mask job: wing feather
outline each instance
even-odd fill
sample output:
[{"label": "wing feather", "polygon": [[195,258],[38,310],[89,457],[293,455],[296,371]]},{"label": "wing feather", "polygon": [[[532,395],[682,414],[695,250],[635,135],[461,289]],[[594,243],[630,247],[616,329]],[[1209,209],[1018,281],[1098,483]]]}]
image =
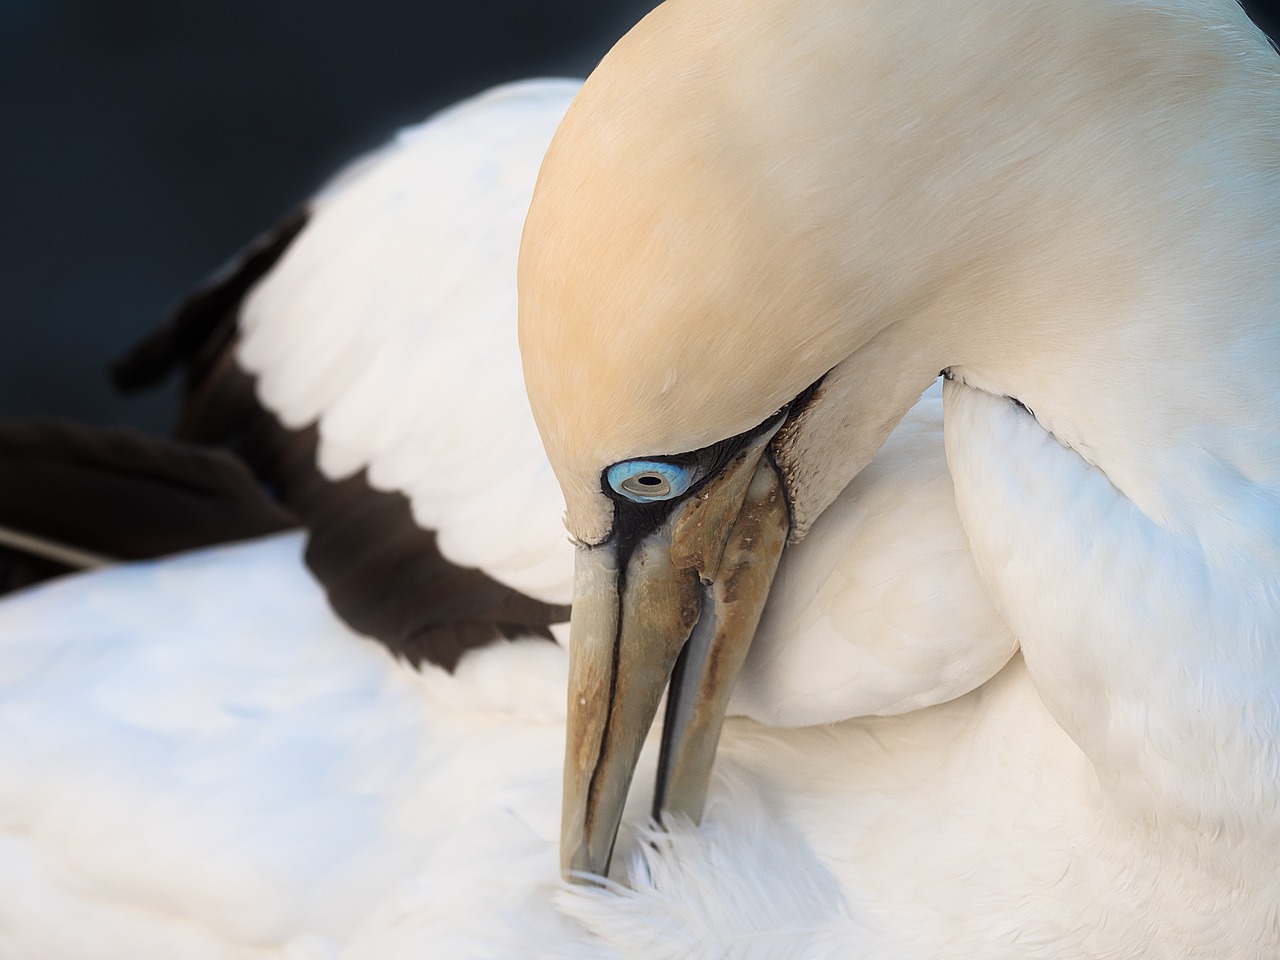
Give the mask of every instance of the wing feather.
[{"label": "wing feather", "polygon": [[298,519],[269,497],[242,462],[228,453],[146,435],[131,430],[92,428],[64,420],[0,418],[0,539],[8,545],[0,559],[0,584],[11,590],[82,567],[117,560],[147,559],[215,544],[252,538],[297,527]]},{"label": "wing feather", "polygon": [[572,586],[572,551],[561,525],[562,501],[527,406],[516,340],[515,268],[520,232],[542,155],[578,84],[571,81],[532,81],[493,90],[400,134],[391,145],[352,166],[180,306],[171,323],[121,364],[116,377],[126,387],[153,381],[173,366],[187,366],[189,377],[179,436],[230,447],[300,516],[311,533],[305,556],[339,614],[356,629],[378,637],[403,656],[452,665],[464,650],[503,635],[540,634],[567,618]]},{"label": "wing feather", "polygon": [[258,378],[258,398],[286,425],[318,424],[320,470],[336,481],[365,469],[373,489],[406,493],[418,525],[435,531],[443,555],[460,566],[481,568],[514,589],[551,604],[566,604],[571,594],[571,550],[562,530],[560,492],[547,464],[526,401],[516,341],[515,268],[520,232],[542,154],[578,84],[566,81],[537,81],[505,87],[468,102],[400,135],[383,153],[325,191],[313,202],[313,220],[265,281],[252,290],[243,307],[238,362]]}]

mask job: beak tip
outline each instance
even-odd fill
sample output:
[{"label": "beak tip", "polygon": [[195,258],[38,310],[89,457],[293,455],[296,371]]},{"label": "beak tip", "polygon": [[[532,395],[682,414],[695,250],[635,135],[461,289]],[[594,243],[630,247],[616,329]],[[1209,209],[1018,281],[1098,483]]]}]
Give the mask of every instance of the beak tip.
[{"label": "beak tip", "polygon": [[577,843],[571,850],[568,845],[562,845],[561,856],[561,876],[567,883],[602,887],[607,886],[607,875],[612,857],[612,846],[604,857],[594,856],[586,843]]},{"label": "beak tip", "polygon": [[613,885],[605,875],[589,871],[579,870],[562,869],[561,876],[564,882],[571,885],[581,887],[589,887],[604,890],[610,889]]}]

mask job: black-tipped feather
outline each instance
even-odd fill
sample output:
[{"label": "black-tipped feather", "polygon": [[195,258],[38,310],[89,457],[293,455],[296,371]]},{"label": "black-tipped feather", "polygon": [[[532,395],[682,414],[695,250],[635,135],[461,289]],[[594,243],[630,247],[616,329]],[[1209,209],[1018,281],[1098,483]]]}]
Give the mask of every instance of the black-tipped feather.
[{"label": "black-tipped feather", "polygon": [[165,323],[112,366],[111,373],[115,387],[124,392],[131,392],[160,382],[177,367],[190,363],[200,351],[205,350],[210,339],[227,316],[236,312],[242,299],[257,281],[269,272],[309,220],[309,213],[305,206],[290,212],[271,229],[255,238],[234,258],[199,285],[174,307]]},{"label": "black-tipped feather", "polygon": [[182,441],[221,446],[237,455],[310,532],[305,561],[324,587],[335,612],[357,631],[372,636],[415,665],[428,661],[451,669],[466,650],[523,635],[550,637],[549,625],[568,620],[569,607],[545,604],[497,582],[480,570],[456,566],[438,551],[435,532],[416,526],[405,495],[372,489],[363,471],[340,481],[329,480],[317,469],[317,427],[290,430],[257,401],[253,378],[237,365],[234,354],[241,301],[257,281],[267,274],[305,224],[305,214],[295,214],[255,241],[251,249],[181,303],[163,329],[115,366],[116,384],[128,389],[154,382],[175,366],[186,368],[184,399],[175,434]]}]

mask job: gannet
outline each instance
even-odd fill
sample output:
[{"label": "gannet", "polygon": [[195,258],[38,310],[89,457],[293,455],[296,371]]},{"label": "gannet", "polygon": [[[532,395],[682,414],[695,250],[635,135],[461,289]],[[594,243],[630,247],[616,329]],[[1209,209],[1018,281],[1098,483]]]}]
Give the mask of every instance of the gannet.
[{"label": "gannet", "polygon": [[[667,0],[612,49],[573,103],[544,160],[520,255],[520,335],[526,385],[577,545],[561,864],[577,880],[606,873],[635,758],[670,679],[654,813],[697,818],[728,695],[765,603],[795,588],[774,567],[824,526],[828,510],[940,371],[945,375],[946,452],[957,505],[986,592],[1022,648],[997,679],[956,702],[875,722],[855,720],[787,743],[799,782],[778,761],[776,790],[808,794],[813,806],[793,818],[838,877],[852,910],[884,933],[866,955],[910,957],[1274,957],[1280,950],[1280,751],[1280,331],[1280,57],[1232,0],[901,2]],[[807,755],[826,755],[817,784]]]}]

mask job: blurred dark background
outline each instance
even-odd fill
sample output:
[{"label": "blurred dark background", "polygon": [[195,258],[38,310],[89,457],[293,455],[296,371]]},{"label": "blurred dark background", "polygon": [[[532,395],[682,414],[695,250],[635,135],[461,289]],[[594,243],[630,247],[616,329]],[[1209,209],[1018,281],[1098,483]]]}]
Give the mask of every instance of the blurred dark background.
[{"label": "blurred dark background", "polygon": [[[620,35],[658,0],[228,0],[0,0],[0,83],[4,149],[0,153],[0,414],[56,413],[103,424],[131,424],[157,432],[168,428],[174,390],[125,399],[112,394],[104,365],[157,323],[168,305],[356,153],[375,146],[398,127],[497,82],[529,76],[584,76]],[[1249,0],[1245,8],[1275,38],[1280,0]]]},{"label": "blurred dark background", "polygon": [[0,0],[0,137],[0,414],[61,414],[92,422],[168,430],[176,389],[126,399],[113,395],[104,366],[159,322],[168,306],[357,153],[378,145],[397,128],[498,82],[533,76],[585,76],[615,41],[659,0],[269,0]]}]

